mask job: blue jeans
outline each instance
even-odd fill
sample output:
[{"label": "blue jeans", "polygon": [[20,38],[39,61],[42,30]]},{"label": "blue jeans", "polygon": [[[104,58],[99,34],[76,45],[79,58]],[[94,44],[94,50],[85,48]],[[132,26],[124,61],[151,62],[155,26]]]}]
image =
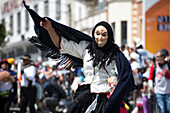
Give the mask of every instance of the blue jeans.
[{"label": "blue jeans", "polygon": [[156,99],[159,112],[160,113],[170,113],[170,94],[156,94]]}]

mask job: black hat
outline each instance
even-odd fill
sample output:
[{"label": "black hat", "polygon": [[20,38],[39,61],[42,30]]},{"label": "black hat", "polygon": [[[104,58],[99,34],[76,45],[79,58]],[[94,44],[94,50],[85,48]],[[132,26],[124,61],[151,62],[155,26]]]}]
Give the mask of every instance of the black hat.
[{"label": "black hat", "polygon": [[31,60],[31,56],[27,54],[23,56],[22,55],[21,59],[26,60],[32,62],[34,60]]}]

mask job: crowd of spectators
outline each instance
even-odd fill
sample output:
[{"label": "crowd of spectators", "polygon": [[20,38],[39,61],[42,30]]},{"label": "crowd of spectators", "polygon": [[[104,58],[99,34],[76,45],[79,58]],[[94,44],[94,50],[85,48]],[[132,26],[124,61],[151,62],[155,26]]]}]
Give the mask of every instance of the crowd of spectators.
[{"label": "crowd of spectators", "polygon": [[[23,104],[18,105],[18,99],[21,98],[20,103],[25,102],[23,103],[29,102],[24,107],[29,106],[26,110],[30,111],[34,109],[30,107],[32,102],[35,109],[35,112],[41,112],[46,113],[50,112],[54,113],[61,112],[63,113],[68,111],[69,106],[72,102],[73,94],[76,90],[79,84],[84,80],[83,69],[82,67],[78,67],[74,69],[66,70],[61,66],[56,63],[56,64],[52,66],[48,65],[42,65],[42,62],[34,61],[32,60],[30,55],[25,55],[21,57],[23,63],[24,62],[29,61],[27,65],[22,63],[21,74],[20,79],[18,75],[18,70],[17,66],[18,66],[14,58],[6,58],[1,60],[0,65],[0,105],[2,105],[0,108],[0,112],[4,113],[8,113],[13,110],[19,111],[23,109],[22,109]],[[144,49],[143,44],[141,39],[136,38],[131,45],[122,45],[120,48],[130,63],[133,73],[135,84],[138,87],[134,91],[127,95],[127,97],[124,102],[128,113],[155,113],[159,111],[159,113],[169,113],[170,111],[168,106],[170,105],[168,98],[170,101],[170,82],[169,54],[167,50],[165,49],[158,50],[155,54],[151,54],[151,53]],[[36,94],[36,98],[34,99],[30,97],[30,92],[32,92],[31,94]],[[34,91],[29,89],[34,87],[36,88]],[[32,70],[27,68],[31,66]],[[164,100],[160,99],[162,98],[167,98]],[[27,72],[29,76],[27,78]],[[23,97],[27,99],[23,100]],[[32,73],[32,78],[30,77]],[[17,108],[19,109],[12,109]]]}]

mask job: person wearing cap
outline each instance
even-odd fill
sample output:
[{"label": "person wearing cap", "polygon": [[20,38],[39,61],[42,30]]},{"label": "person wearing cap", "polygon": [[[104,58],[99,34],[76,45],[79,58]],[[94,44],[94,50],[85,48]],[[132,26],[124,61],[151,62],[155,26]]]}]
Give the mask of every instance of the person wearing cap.
[{"label": "person wearing cap", "polygon": [[0,113],[9,113],[9,108],[12,100],[10,99],[13,99],[13,94],[16,94],[15,85],[16,87],[15,77],[16,73],[11,70],[10,71],[11,65],[7,60],[6,58],[4,59],[0,62],[0,105],[1,105],[0,109]]},{"label": "person wearing cap", "polygon": [[135,101],[137,109],[138,108],[142,107],[141,106],[139,103],[141,102],[137,100],[140,100],[141,96],[140,98],[140,93],[139,89],[141,85],[141,81],[142,83],[139,71],[140,66],[139,59],[139,54],[133,51],[130,53],[130,62],[129,60],[132,70],[135,84],[138,88],[138,89],[133,91],[133,100]]},{"label": "person wearing cap", "polygon": [[161,49],[162,53],[163,51],[165,55],[166,55],[165,60],[170,63],[170,55],[168,50],[166,49]]},{"label": "person wearing cap", "polygon": [[36,113],[36,111],[34,105],[36,101],[36,85],[35,87],[36,82],[36,78],[37,72],[36,68],[33,64],[33,61],[31,60],[31,56],[27,54],[21,57],[21,58],[23,62],[22,64],[23,70],[22,68],[21,83],[21,113],[25,113],[26,111],[26,110],[28,104],[30,113]]}]

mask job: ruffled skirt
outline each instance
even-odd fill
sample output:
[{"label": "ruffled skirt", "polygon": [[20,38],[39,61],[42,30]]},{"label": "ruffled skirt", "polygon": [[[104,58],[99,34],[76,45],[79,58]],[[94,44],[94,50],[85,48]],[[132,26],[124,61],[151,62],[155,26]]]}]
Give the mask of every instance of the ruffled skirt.
[{"label": "ruffled skirt", "polygon": [[84,86],[79,86],[75,94],[74,95],[74,102],[71,107],[68,111],[68,113],[104,113],[105,106],[108,100],[107,96],[106,94],[102,94],[90,93],[90,85],[82,85]]}]

